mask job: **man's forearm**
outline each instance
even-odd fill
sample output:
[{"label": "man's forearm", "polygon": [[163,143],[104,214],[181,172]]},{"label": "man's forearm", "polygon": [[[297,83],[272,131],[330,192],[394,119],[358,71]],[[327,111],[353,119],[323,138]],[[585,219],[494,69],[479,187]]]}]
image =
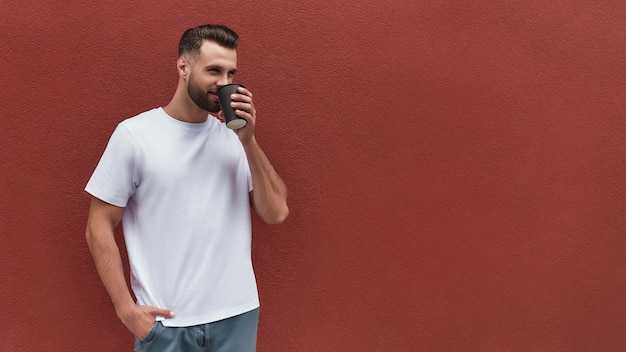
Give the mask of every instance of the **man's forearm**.
[{"label": "man's forearm", "polygon": [[242,143],[247,156],[253,182],[252,205],[255,211],[261,218],[264,222],[273,224],[283,222],[286,218],[289,212],[287,204],[287,187],[272,165],[267,156],[254,137],[245,143]]},{"label": "man's forearm", "polygon": [[93,230],[88,228],[87,233],[87,240],[94,262],[96,269],[119,317],[125,308],[134,305],[132,297],[126,281],[120,252],[114,238],[113,234],[99,234]]}]

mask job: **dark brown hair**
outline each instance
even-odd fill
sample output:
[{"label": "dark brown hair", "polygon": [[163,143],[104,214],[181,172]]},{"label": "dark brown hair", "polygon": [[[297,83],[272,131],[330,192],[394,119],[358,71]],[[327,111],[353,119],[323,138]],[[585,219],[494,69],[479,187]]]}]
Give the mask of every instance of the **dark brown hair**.
[{"label": "dark brown hair", "polygon": [[204,40],[212,41],[224,47],[232,49],[236,49],[238,44],[239,38],[237,33],[226,26],[213,24],[207,24],[188,29],[185,31],[180,40],[178,50],[179,57],[185,55],[189,55],[193,57],[197,55]]}]

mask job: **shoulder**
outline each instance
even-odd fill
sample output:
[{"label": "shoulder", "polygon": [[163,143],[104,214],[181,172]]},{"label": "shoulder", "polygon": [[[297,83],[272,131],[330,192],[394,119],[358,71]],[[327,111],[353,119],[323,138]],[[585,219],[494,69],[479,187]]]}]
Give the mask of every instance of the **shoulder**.
[{"label": "shoulder", "polygon": [[126,119],[122,121],[119,125],[125,127],[130,130],[138,128],[142,128],[152,123],[152,121],[158,118],[160,112],[160,108],[155,108],[150,110],[146,111],[132,117]]}]

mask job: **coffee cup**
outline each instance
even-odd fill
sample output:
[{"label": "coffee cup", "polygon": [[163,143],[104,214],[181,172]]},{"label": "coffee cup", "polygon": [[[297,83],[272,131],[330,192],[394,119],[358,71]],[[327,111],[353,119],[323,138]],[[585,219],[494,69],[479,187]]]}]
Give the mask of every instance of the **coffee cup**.
[{"label": "coffee cup", "polygon": [[231,95],[237,93],[238,87],[245,87],[241,84],[237,83],[231,83],[233,84],[228,84],[221,87],[217,90],[218,99],[223,115],[225,124],[227,128],[232,129],[238,129],[243,127],[247,124],[246,120],[236,115],[235,110],[231,105]]}]

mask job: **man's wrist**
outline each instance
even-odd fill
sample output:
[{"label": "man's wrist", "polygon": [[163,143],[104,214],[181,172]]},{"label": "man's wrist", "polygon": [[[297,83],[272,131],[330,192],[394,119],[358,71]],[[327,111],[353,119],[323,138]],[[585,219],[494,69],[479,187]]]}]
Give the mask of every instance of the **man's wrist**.
[{"label": "man's wrist", "polygon": [[251,148],[256,146],[257,144],[256,138],[254,136],[250,137],[250,138],[242,140],[241,141],[242,144],[245,149]]},{"label": "man's wrist", "polygon": [[136,308],[136,304],[131,300],[131,301],[126,301],[123,303],[119,303],[114,306],[117,315],[123,322],[127,316]]}]

